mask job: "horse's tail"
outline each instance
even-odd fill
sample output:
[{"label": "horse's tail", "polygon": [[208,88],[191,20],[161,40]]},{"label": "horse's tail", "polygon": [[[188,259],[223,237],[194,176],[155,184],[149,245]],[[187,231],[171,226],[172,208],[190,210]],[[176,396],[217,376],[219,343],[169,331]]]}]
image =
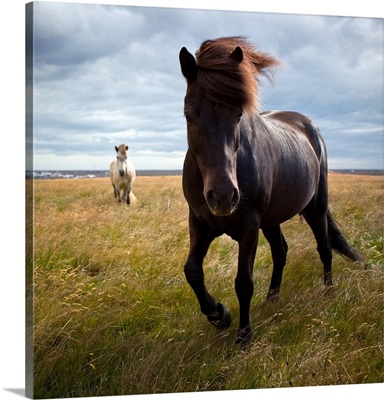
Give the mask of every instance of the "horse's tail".
[{"label": "horse's tail", "polygon": [[134,205],[133,204],[137,203],[138,200],[137,199],[133,192],[131,191],[129,195],[130,200],[130,204]]},{"label": "horse's tail", "polygon": [[353,248],[349,244],[340,231],[335,220],[333,219],[329,210],[328,210],[327,214],[328,228],[328,235],[331,247],[343,256],[352,260],[353,261],[362,261],[362,256]]}]

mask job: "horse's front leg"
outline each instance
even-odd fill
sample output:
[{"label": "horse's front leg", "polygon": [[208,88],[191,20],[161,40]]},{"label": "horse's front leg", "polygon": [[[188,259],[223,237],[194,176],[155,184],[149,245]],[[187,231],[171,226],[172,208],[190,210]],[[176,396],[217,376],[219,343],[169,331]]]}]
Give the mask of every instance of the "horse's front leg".
[{"label": "horse's front leg", "polygon": [[118,203],[120,200],[120,189],[118,185],[113,184],[114,192],[114,196],[115,200],[117,200]]},{"label": "horse's front leg", "polygon": [[120,198],[121,189],[119,184],[114,184],[115,198],[119,204],[121,201],[121,196]]},{"label": "horse's front leg", "polygon": [[240,318],[239,327],[236,338],[236,343],[242,345],[248,345],[251,340],[251,330],[249,313],[250,311],[250,305],[254,290],[253,277],[253,267],[256,254],[259,231],[259,223],[243,231],[243,232],[239,240],[238,271],[235,281],[235,288],[239,303],[240,311]]},{"label": "horse's front leg", "polygon": [[121,201],[124,205],[125,203],[129,204],[128,201],[129,196],[128,193],[127,189],[124,185],[122,193]]},{"label": "horse's front leg", "polygon": [[112,183],[114,193],[114,197],[116,200],[117,196],[117,193],[115,184]]},{"label": "horse's front leg", "polygon": [[216,236],[208,227],[200,223],[190,210],[189,222],[190,242],[190,249],[187,261],[184,268],[186,279],[193,290],[199,302],[202,313],[206,315],[209,321],[219,329],[224,329],[230,326],[231,322],[231,317],[229,312],[221,303],[217,303],[213,297],[208,292],[205,286],[204,280],[203,261],[206,255],[210,245]]}]

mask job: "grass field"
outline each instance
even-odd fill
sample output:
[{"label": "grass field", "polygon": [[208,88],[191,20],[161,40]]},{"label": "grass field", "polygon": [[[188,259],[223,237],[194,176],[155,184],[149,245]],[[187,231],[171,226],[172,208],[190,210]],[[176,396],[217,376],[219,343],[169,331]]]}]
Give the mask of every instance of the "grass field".
[{"label": "grass field", "polygon": [[349,242],[361,252],[365,260],[363,264],[354,264],[334,255],[334,288],[327,291],[322,284],[323,274],[314,239],[307,225],[298,216],[282,226],[289,246],[289,252],[279,300],[274,304],[265,303],[271,272],[271,258],[268,245],[261,234],[254,273],[255,293],[251,306],[253,341],[249,351],[243,351],[234,344],[238,320],[238,304],[234,289],[238,245],[226,236],[219,238],[212,244],[205,263],[206,283],[213,295],[231,310],[233,325],[225,332],[216,331],[200,312],[196,298],[186,282],[183,271],[189,245],[187,215],[188,209],[181,190],[181,177],[138,177],[133,188],[139,203],[131,207],[114,203],[112,188],[108,179],[34,181],[33,263],[28,264],[33,271],[34,309],[34,397],[44,398],[135,394],[330,385],[383,382],[383,177],[330,174],[330,207]]}]

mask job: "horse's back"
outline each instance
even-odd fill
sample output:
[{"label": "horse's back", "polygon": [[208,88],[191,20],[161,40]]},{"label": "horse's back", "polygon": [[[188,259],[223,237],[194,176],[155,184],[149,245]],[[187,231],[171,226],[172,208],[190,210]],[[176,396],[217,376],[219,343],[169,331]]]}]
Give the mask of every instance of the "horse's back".
[{"label": "horse's back", "polygon": [[259,114],[264,120],[271,121],[277,121],[296,130],[299,133],[303,134],[308,140],[314,150],[319,161],[322,159],[326,162],[326,151],[324,141],[321,134],[319,129],[315,126],[312,120],[308,117],[300,113],[292,111],[265,111]]},{"label": "horse's back", "polygon": [[258,145],[262,141],[272,148],[271,153],[268,157],[264,156],[260,147],[256,149],[259,159],[263,160],[263,170],[273,171],[270,185],[264,186],[264,190],[270,194],[268,205],[263,212],[262,225],[267,226],[283,222],[303,210],[317,193],[320,178],[326,171],[326,157],[325,148],[320,132],[310,119],[304,115],[296,112],[268,111],[260,114],[264,132],[259,137]]}]

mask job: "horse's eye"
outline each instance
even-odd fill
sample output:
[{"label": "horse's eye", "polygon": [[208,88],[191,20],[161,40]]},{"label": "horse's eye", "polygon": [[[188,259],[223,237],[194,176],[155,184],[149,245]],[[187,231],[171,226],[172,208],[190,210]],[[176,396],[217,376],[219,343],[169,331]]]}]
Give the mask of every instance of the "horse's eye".
[{"label": "horse's eye", "polygon": [[188,123],[192,121],[192,119],[190,115],[186,114],[185,113],[185,118]]},{"label": "horse's eye", "polygon": [[241,119],[243,114],[243,111],[241,110],[237,118],[237,122],[240,122]]}]

